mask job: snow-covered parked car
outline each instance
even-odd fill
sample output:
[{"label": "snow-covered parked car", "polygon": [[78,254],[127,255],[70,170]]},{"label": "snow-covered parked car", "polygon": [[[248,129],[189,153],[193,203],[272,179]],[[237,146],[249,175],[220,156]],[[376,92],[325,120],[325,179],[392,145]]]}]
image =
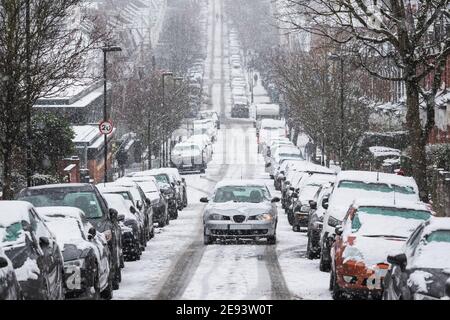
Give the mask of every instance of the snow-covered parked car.
[{"label": "snow-covered parked car", "polygon": [[216,123],[213,119],[209,118],[205,119],[198,119],[193,121],[193,134],[196,135],[207,135],[209,138],[211,142],[215,142],[217,139],[217,132]]},{"label": "snow-covered parked car", "polygon": [[322,185],[327,184],[333,183],[336,178],[336,174],[313,173],[303,178],[298,187],[297,198],[293,202],[290,208],[285,208],[288,212],[288,220],[290,214],[293,220],[292,227],[294,232],[306,231],[308,226],[310,207],[310,202],[313,201],[314,197],[316,193]]},{"label": "snow-covered parked car", "polygon": [[160,190],[166,199],[168,203],[168,207],[169,217],[172,219],[177,219],[178,217],[177,192],[177,190],[173,179],[170,174],[165,171],[163,167],[159,169],[153,169],[145,171],[132,173],[127,178],[131,177],[142,176],[147,176],[154,177],[158,184]]},{"label": "snow-covered parked car", "polygon": [[391,265],[385,278],[383,298],[387,300],[427,300],[448,299],[450,296],[450,218],[433,217],[429,220],[421,224],[411,235],[401,251],[397,254],[388,256],[388,261]]},{"label": "snow-covered parked car", "polygon": [[404,202],[387,198],[383,201],[379,200],[359,200],[351,205],[344,218],[341,225],[336,227],[336,239],[331,251],[332,260],[330,278],[330,288],[334,299],[349,298],[381,298],[383,291],[383,281],[389,267],[387,259],[388,255],[399,252],[405,242],[416,228],[422,223],[430,219],[432,214],[424,203]]},{"label": "snow-covered parked car", "polygon": [[130,200],[125,200],[121,195],[112,193],[103,193],[103,196],[107,202],[109,207],[118,211],[118,220],[132,231],[124,233],[122,228],[122,248],[125,260],[128,261],[132,261],[139,260],[145,245],[142,243],[145,242],[144,229],[144,223],[139,216],[136,209],[132,204]]},{"label": "snow-covered parked car", "polygon": [[328,199],[332,188],[332,184],[323,184],[319,189],[313,199],[310,203],[310,210],[309,215],[307,237],[308,237],[307,246],[306,257],[309,259],[315,259],[320,257],[320,235],[322,230],[323,224],[323,220],[325,211],[325,207],[328,202]]},{"label": "snow-covered parked car", "polygon": [[324,218],[320,242],[321,246],[321,251],[319,267],[321,271],[329,272],[331,265],[330,249],[334,240],[335,230],[336,226],[340,225],[347,212],[349,207],[355,200],[376,199],[383,201],[387,199],[393,200],[416,202],[420,201],[419,197],[418,186],[413,178],[392,174],[364,171],[341,171],[337,176],[329,201]]},{"label": "snow-covered parked car", "polygon": [[200,111],[198,115],[200,119],[211,119],[215,122],[216,126],[216,129],[220,129],[220,120],[219,116],[217,112],[212,110],[203,110],[205,111]]},{"label": "snow-covered parked car", "polygon": [[[132,180],[127,177],[123,177],[116,180],[113,184],[126,188],[130,191],[132,195],[132,199],[124,199],[131,201],[133,206],[137,209],[136,215],[143,221],[144,225],[144,231],[145,239],[149,240],[153,237],[154,233],[152,221],[153,219],[153,213],[152,208],[150,202],[146,197],[144,192],[136,182]],[[143,250],[146,246],[146,241],[143,241]],[[98,185],[101,186],[101,184]]]},{"label": "snow-covered parked car", "polygon": [[[22,299],[22,295],[19,283],[18,283],[16,275],[12,263],[9,259],[4,253],[0,245],[0,300],[18,300]],[[0,235],[0,240],[3,241],[3,240]]]},{"label": "snow-covered parked car", "polygon": [[187,143],[191,143],[198,144],[205,151],[206,157],[206,162],[207,162],[211,161],[213,153],[213,145],[211,141],[207,135],[203,134],[201,135],[193,135],[183,142]]},{"label": "snow-covered parked car", "polygon": [[80,219],[70,211],[73,208],[49,207],[42,207],[35,209],[45,222],[49,229],[55,234],[59,247],[61,248],[64,261],[64,272],[65,296],[66,298],[111,299],[113,295],[112,280],[109,276],[110,271],[109,262],[109,252],[106,239],[92,227],[86,234],[85,227]]},{"label": "snow-covered parked car", "polygon": [[171,156],[172,166],[176,167],[180,172],[187,171],[199,171],[204,174],[207,167],[208,159],[208,154],[206,149],[197,143],[193,142],[183,142],[178,144],[173,148]]},{"label": "snow-covered parked car", "polygon": [[279,202],[279,198],[272,198],[270,192],[264,182],[260,182],[253,180],[223,180],[217,184],[210,199],[203,197],[200,201],[205,203],[209,203],[205,209],[203,216],[204,232],[204,243],[209,244],[218,239],[239,239],[244,238],[258,240],[265,237],[269,244],[276,244],[276,230],[278,219],[278,215],[276,206],[276,202]]},{"label": "snow-covered parked car", "polygon": [[280,145],[272,151],[271,156],[267,161],[265,167],[271,178],[273,179],[275,174],[276,170],[282,161],[286,159],[299,159],[304,160],[302,153],[296,146],[292,145]]},{"label": "snow-covered parked car", "polygon": [[135,173],[137,174],[129,178],[138,183],[144,192],[147,198],[150,200],[153,212],[153,223],[158,223],[158,226],[162,228],[170,223],[170,218],[168,212],[168,201],[161,192],[158,184],[154,176],[146,175],[140,175],[139,173]]},{"label": "snow-covered parked car", "polygon": [[95,185],[89,184],[82,184],[72,183],[70,184],[57,184],[32,187],[23,189],[18,196],[18,200],[28,201],[36,207],[58,207],[62,206],[75,207],[82,210],[88,220],[95,228],[99,232],[103,233],[108,243],[109,249],[111,253],[109,262],[111,270],[110,275],[112,278],[114,290],[119,288],[121,276],[121,269],[123,265],[121,242],[121,232],[117,218],[117,211],[108,208],[106,202]]},{"label": "snow-covered parked car", "polygon": [[64,272],[63,257],[59,246],[54,235],[47,226],[35,210],[32,204],[22,201],[0,201],[0,246],[12,263],[23,294],[24,298],[28,300],[59,300],[64,299]]}]

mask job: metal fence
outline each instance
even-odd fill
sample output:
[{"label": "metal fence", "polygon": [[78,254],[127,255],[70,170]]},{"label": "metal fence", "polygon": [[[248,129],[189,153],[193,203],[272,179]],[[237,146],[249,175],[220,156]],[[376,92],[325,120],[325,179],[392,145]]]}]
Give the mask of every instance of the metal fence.
[{"label": "metal fence", "polygon": [[432,193],[433,207],[437,214],[437,216],[443,216],[450,217],[450,172],[443,169],[438,168],[434,168],[432,172]]}]

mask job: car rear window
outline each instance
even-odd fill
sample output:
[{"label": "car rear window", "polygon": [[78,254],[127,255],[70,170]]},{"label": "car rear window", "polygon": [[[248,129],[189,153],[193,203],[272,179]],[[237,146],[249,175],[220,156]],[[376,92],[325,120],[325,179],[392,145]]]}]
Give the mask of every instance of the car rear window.
[{"label": "car rear window", "polygon": [[427,240],[427,242],[445,242],[450,243],[450,230],[437,230],[428,235]]},{"label": "car rear window", "polygon": [[389,193],[394,191],[403,194],[415,194],[415,189],[411,186],[407,186],[391,185],[384,183],[369,183],[361,181],[340,181],[338,187],[338,188],[357,189],[367,191],[372,191]]}]

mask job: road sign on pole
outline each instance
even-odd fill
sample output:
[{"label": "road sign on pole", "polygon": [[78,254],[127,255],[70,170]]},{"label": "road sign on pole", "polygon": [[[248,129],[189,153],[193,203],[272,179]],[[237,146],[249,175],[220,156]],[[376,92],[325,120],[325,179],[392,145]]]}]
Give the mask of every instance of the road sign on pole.
[{"label": "road sign on pole", "polygon": [[102,135],[108,135],[112,133],[113,131],[113,125],[111,121],[104,121],[99,124],[99,129]]}]

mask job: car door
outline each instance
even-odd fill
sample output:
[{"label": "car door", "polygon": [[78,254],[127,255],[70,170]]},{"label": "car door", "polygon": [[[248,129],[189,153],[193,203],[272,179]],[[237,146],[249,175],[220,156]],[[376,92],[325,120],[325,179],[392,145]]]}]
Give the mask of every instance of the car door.
[{"label": "car door", "polygon": [[61,253],[55,237],[45,224],[41,217],[36,213],[34,209],[30,209],[30,213],[36,221],[36,237],[40,247],[43,253],[43,259],[47,269],[49,289],[51,293],[52,298],[58,298],[58,291],[62,282],[63,269],[62,271],[63,263]]}]

